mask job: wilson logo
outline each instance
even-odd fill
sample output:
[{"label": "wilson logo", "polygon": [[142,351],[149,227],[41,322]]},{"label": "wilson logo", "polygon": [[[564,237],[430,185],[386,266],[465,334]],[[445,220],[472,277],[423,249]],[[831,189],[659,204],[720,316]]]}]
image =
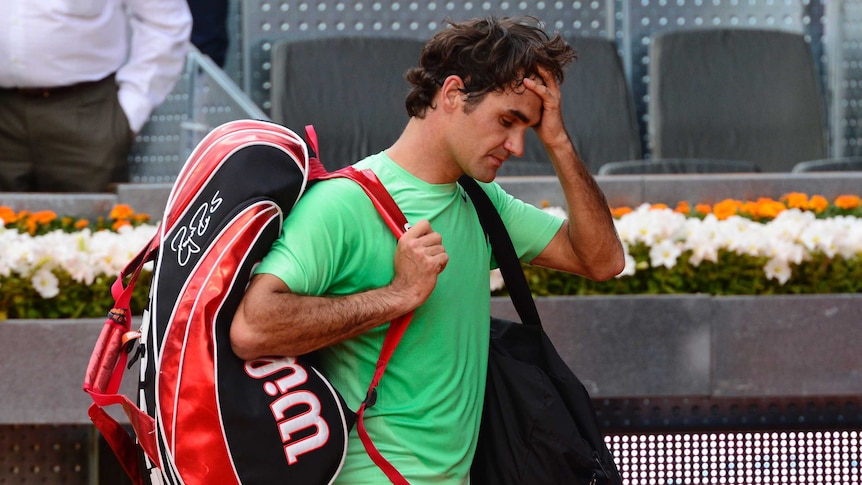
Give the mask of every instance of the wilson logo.
[{"label": "wilson logo", "polygon": [[[245,363],[245,370],[251,378],[262,379],[283,371],[289,371],[289,374],[273,380],[264,382],[263,389],[268,395],[276,398],[270,406],[282,440],[287,461],[291,465],[297,463],[300,455],[321,448],[327,443],[330,433],[329,427],[321,416],[321,403],[316,395],[306,390],[295,390],[308,380],[308,372],[291,357],[275,359],[259,359]],[[313,430],[312,434],[299,438],[295,438],[299,431]],[[293,413],[288,412],[293,409]]]},{"label": "wilson logo", "polygon": [[199,238],[205,234],[209,226],[211,216],[218,208],[222,202],[222,198],[219,197],[220,192],[218,190],[213,196],[211,201],[203,203],[195,212],[187,226],[179,227],[176,234],[172,239],[169,247],[176,252],[179,266],[184,267],[189,261],[192,255],[199,253],[201,250],[200,246],[195,242],[195,237]]}]

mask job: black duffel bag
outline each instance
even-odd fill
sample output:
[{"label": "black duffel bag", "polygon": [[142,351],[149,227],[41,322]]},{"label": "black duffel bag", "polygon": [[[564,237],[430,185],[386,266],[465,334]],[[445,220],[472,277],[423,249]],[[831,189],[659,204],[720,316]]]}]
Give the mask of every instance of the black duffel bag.
[{"label": "black duffel bag", "polygon": [[471,197],[485,231],[490,239],[493,252],[523,324],[492,317],[488,372],[483,413],[478,445],[471,471],[471,483],[504,485],[513,484],[622,485],[622,479],[598,426],[590,396],[582,383],[561,358],[543,329],[533,300],[510,239],[496,210],[484,192],[474,180],[463,177],[460,182]]}]

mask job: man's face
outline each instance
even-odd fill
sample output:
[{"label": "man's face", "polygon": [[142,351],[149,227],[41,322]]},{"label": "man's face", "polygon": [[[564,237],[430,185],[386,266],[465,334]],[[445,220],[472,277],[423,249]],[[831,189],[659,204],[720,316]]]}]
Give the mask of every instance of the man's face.
[{"label": "man's face", "polygon": [[463,172],[479,181],[490,182],[495,178],[498,170],[510,155],[521,156],[524,150],[524,139],[527,129],[541,122],[542,110],[542,101],[536,93],[521,86],[501,93],[491,92],[476,104],[468,107],[465,103],[463,108],[454,114],[451,135],[452,156]]}]

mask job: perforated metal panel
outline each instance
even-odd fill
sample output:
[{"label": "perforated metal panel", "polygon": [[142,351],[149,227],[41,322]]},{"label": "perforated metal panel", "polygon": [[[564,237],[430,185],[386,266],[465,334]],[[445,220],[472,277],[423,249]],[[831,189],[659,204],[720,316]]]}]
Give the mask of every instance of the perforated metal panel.
[{"label": "perforated metal panel", "polygon": [[860,449],[862,434],[857,430],[788,432],[776,431],[693,433],[642,435],[610,435],[606,440],[627,485],[685,484],[703,485],[736,484],[812,485],[816,484],[853,485],[860,483]]},{"label": "perforated metal panel", "polygon": [[91,462],[90,464],[92,432],[92,426],[17,425],[0,425],[0,485],[25,484],[82,485],[90,482]]},{"label": "perforated metal panel", "polygon": [[862,0],[838,0],[828,2],[825,23],[828,56],[832,59],[830,87],[832,92],[830,117],[833,128],[833,153],[842,156],[851,156],[862,155],[862,95]]},{"label": "perforated metal panel", "polygon": [[[644,153],[649,154],[646,134],[649,36],[662,30],[719,26],[771,28],[803,33],[807,36],[820,69],[831,139],[831,156],[862,155],[862,127],[859,122],[862,100],[862,0],[544,0],[482,1],[318,0],[232,0],[229,27],[231,38],[226,71],[265,116],[269,109],[270,51],[273,43],[281,39],[297,39],[341,35],[370,35],[427,38],[443,26],[446,18],[460,19],[489,15],[533,14],[544,20],[548,29],[576,35],[611,37],[617,41],[634,97],[644,144]],[[183,138],[178,126],[199,115],[192,100],[195,92],[188,70],[167,101],[156,111],[140,136],[131,159],[132,182],[167,182],[172,180],[187,151],[189,137]],[[234,103],[230,95],[222,101],[210,96],[211,114]],[[225,121],[251,114],[223,111]]]},{"label": "perforated metal panel", "polygon": [[302,0],[256,0],[243,2],[244,75],[243,88],[263,110],[269,112],[270,53],[273,43],[282,39],[302,39],[341,35],[371,35],[427,39],[445,25],[446,18],[459,20],[490,15],[535,15],[545,21],[548,30],[557,30],[564,34],[608,36],[613,32],[613,2],[609,0],[555,1],[551,0],[493,1],[395,1],[363,0],[353,1],[331,0],[312,1]]}]

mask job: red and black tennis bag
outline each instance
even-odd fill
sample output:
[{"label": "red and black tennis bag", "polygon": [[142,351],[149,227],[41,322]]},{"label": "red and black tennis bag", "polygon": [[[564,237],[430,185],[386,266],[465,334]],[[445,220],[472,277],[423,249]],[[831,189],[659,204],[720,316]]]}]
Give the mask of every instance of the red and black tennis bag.
[{"label": "red and black tennis bag", "polygon": [[[83,388],[94,398],[88,413],[135,484],[215,484],[331,483],[342,467],[346,452],[347,434],[358,418],[324,377],[301,356],[242,361],[232,352],[229,340],[230,324],[253,270],[279,234],[283,221],[313,179],[348,177],[361,184],[397,237],[405,230],[406,221],[375,177],[349,168],[329,175],[316,158],[316,140],[312,129],[306,128],[312,151],[301,137],[285,127],[265,121],[241,120],[217,127],[201,141],[182,169],[169,196],[157,234],[120,275],[112,289],[116,304],[107,318],[88,365]],[[139,273],[148,261],[155,264],[149,302],[138,330],[133,330],[129,300]],[[137,404],[118,391],[129,356],[141,360]],[[383,369],[409,320],[410,314],[391,325],[382,356]],[[138,443],[103,408],[115,404],[122,405]],[[358,428],[369,453],[383,468],[388,464],[367,440],[361,417],[369,402],[360,406]],[[379,370],[369,389],[374,389],[383,371]]]}]

